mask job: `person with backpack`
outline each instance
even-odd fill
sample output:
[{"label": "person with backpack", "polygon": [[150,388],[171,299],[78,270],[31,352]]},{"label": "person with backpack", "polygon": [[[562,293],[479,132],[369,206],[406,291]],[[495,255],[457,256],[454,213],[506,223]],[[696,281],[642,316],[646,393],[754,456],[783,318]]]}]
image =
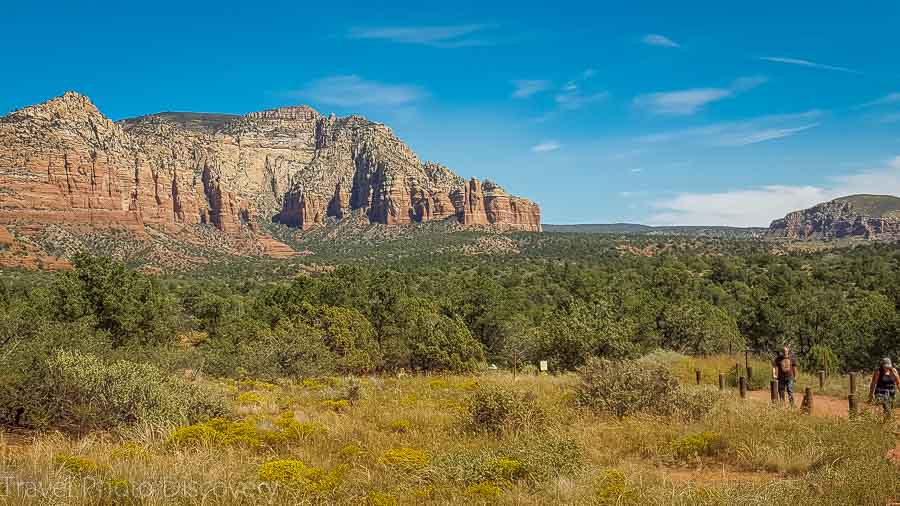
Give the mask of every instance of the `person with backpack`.
[{"label": "person with backpack", "polygon": [[791,409],[795,406],[794,393],[794,385],[797,374],[796,361],[790,351],[790,345],[784,344],[782,351],[778,352],[773,362],[773,379],[778,381],[778,391],[779,397],[783,406],[785,399],[785,395],[787,395]]},{"label": "person with backpack", "polygon": [[886,418],[891,417],[900,379],[897,369],[893,367],[890,358],[883,358],[880,365],[874,374],[871,382],[869,400],[871,402],[876,401],[883,406],[884,413]]}]

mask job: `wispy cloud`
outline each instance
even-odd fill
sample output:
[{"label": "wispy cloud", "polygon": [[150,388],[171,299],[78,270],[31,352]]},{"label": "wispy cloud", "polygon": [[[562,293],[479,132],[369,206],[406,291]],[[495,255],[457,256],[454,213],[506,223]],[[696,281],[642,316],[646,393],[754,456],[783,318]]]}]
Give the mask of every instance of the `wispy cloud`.
[{"label": "wispy cloud", "polygon": [[733,134],[727,134],[720,137],[719,144],[725,146],[744,146],[757,143],[789,137],[799,133],[819,126],[819,123],[813,123],[790,128],[769,128],[758,130],[748,130],[744,132],[736,132]]},{"label": "wispy cloud", "polygon": [[605,91],[585,91],[582,89],[590,79],[596,75],[595,69],[587,69],[577,78],[567,82],[553,98],[561,110],[576,110],[592,104],[606,100],[610,94]]},{"label": "wispy cloud", "polygon": [[635,99],[635,104],[656,114],[667,115],[692,115],[708,104],[731,96],[732,92],[728,89],[714,88],[702,88],[677,91],[652,93],[640,96]]},{"label": "wispy cloud", "polygon": [[664,115],[691,115],[700,111],[708,104],[725,99],[750,90],[766,82],[767,79],[761,76],[752,76],[736,79],[729,88],[702,88],[652,93],[638,96],[634,100],[634,104],[655,114]]},{"label": "wispy cloud", "polygon": [[354,39],[371,39],[386,40],[398,43],[424,45],[443,48],[453,48],[490,45],[492,42],[476,36],[481,32],[492,27],[491,25],[479,24],[420,26],[352,28],[347,35]]},{"label": "wispy cloud", "polygon": [[874,100],[865,103],[860,105],[859,107],[872,107],[879,106],[896,104],[900,103],[900,92],[894,92]]},{"label": "wispy cloud", "polygon": [[536,145],[531,148],[532,152],[538,153],[542,153],[554,151],[558,150],[562,147],[559,142],[552,140],[546,140],[548,141],[543,141]]},{"label": "wispy cloud", "polygon": [[860,74],[860,72],[856,70],[844,67],[818,63],[802,59],[783,57],[760,57],[757,59],[765,61],[793,65],[802,66],[815,69],[836,71],[849,73]]},{"label": "wispy cloud", "polygon": [[584,94],[574,90],[556,95],[555,100],[561,109],[568,110],[576,110],[592,104],[606,100],[609,96],[609,93],[604,91],[595,93]]},{"label": "wispy cloud", "polygon": [[679,48],[680,44],[665,36],[658,34],[647,34],[642,38],[642,42],[646,44],[655,46],[673,48]]},{"label": "wispy cloud", "polygon": [[657,212],[650,220],[656,224],[756,226],[764,226],[794,210],[802,209],[843,196],[863,193],[886,194],[900,194],[900,156],[887,161],[879,168],[863,172],[829,178],[824,185],[816,186],[811,185],[801,186],[774,185],[712,193],[681,193],[672,198],[653,203]]},{"label": "wispy cloud", "polygon": [[642,136],[638,140],[643,143],[657,143],[678,141],[687,143],[694,142],[705,145],[738,147],[789,137],[813,128],[820,124],[819,120],[825,113],[818,110],[813,110],[802,113],[782,115],[770,115],[741,121],[721,122],[703,126],[663,132]]},{"label": "wispy cloud", "polygon": [[515,80],[511,82],[515,88],[512,94],[512,98],[526,98],[549,89],[551,85],[551,82],[547,80]]},{"label": "wispy cloud", "polygon": [[326,104],[341,107],[374,106],[379,107],[393,107],[407,105],[425,98],[429,95],[423,88],[413,85],[389,84],[365,80],[355,75],[333,76],[314,81],[304,88],[290,93],[290,95],[305,98],[321,104]]}]

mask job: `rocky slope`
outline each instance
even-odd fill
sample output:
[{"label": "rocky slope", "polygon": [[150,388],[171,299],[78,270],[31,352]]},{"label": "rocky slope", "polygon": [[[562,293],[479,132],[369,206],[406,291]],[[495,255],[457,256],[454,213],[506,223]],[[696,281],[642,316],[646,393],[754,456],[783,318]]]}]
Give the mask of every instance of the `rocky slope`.
[{"label": "rocky slope", "polygon": [[870,239],[900,239],[900,198],[886,195],[853,195],[822,203],[808,209],[792,212],[781,219],[773,221],[767,233],[769,237],[807,240],[812,239],[857,238]]},{"label": "rocky slope", "polygon": [[[343,118],[325,117],[309,107],[289,107],[237,116],[189,113],[163,113],[114,123],[100,113],[87,97],[71,92],[48,102],[16,111],[0,119],[0,224],[59,224],[97,228],[126,229],[137,234],[146,233],[146,227],[174,234],[204,223],[230,235],[259,229],[257,225],[274,221],[304,229],[351,217],[388,225],[451,219],[465,225],[487,225],[518,230],[541,231],[540,210],[535,203],[510,195],[492,181],[464,180],[442,165],[422,162],[388,127],[357,116]],[[283,248],[268,241],[267,250],[284,254]]]}]

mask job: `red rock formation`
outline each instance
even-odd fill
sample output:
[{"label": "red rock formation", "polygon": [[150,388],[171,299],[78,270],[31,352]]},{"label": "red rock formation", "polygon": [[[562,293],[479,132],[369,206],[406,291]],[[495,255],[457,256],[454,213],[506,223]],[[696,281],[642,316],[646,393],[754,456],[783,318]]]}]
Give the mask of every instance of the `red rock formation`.
[{"label": "red rock formation", "polygon": [[103,116],[87,98],[72,92],[44,103],[23,109],[0,119],[0,223],[29,222],[126,229],[139,234],[149,227],[171,231],[205,223],[229,234],[254,225],[255,220],[273,220],[305,229],[354,214],[366,216],[371,222],[395,225],[456,218],[462,224],[540,231],[540,213],[536,204],[507,194],[498,186],[473,179],[467,183],[444,166],[423,162],[385,126],[357,116],[344,118],[324,117],[309,107],[289,107],[240,116],[187,113],[166,113],[114,123]]},{"label": "red rock formation", "polygon": [[871,239],[900,239],[900,198],[884,195],[854,195],[819,204],[808,209],[792,212],[781,219],[773,221],[767,233],[769,237],[805,240],[810,239],[856,238]]}]

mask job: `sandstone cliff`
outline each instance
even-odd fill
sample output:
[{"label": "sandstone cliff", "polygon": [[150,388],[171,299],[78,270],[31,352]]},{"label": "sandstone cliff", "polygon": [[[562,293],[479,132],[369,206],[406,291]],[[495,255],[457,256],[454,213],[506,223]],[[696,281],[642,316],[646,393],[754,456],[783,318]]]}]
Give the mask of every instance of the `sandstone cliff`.
[{"label": "sandstone cliff", "polygon": [[812,239],[854,238],[873,239],[900,239],[900,198],[891,196],[875,195],[854,195],[819,204],[811,208],[790,213],[784,218],[773,221],[768,232],[769,237],[807,240]]},{"label": "sandstone cliff", "polygon": [[140,235],[147,227],[176,232],[192,225],[207,224],[227,233],[255,229],[258,224],[273,221],[306,229],[351,216],[389,225],[449,219],[468,225],[489,225],[518,230],[541,231],[539,206],[527,200],[509,195],[493,182],[465,181],[440,164],[424,163],[387,127],[354,115],[346,118],[325,117],[309,107],[289,107],[237,116],[189,113],[163,113],[114,123],[101,114],[88,98],[71,92],[45,103],[19,110],[0,119],[0,223],[31,222],[127,229]]}]

